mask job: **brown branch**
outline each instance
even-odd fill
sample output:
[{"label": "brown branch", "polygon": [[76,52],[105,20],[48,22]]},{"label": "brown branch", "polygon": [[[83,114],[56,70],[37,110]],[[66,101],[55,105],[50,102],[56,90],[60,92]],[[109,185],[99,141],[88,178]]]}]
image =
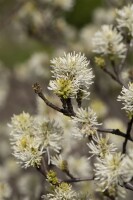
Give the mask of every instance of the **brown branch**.
[{"label": "brown branch", "polygon": [[124,183],[124,187],[129,190],[133,191],[133,185],[130,183]]},{"label": "brown branch", "polygon": [[132,128],[133,120],[133,116],[130,121],[128,123],[127,129],[125,137],[125,140],[123,144],[123,151],[121,152],[126,153],[126,149],[127,143],[129,139],[130,137],[131,139],[130,133]]},{"label": "brown branch", "polygon": [[124,137],[122,138],[126,138],[126,136],[128,140],[133,141],[133,140],[129,134],[128,137],[127,137],[125,133],[122,132],[118,129],[97,129],[98,132],[109,133],[119,136]]},{"label": "brown branch", "polygon": [[68,111],[70,114],[71,112],[71,116],[75,116],[75,111],[74,113],[73,106],[71,100],[71,98],[69,98],[66,100]]},{"label": "brown branch", "polygon": [[73,116],[75,115],[71,115],[73,114],[68,111],[64,109],[58,107],[46,99],[46,98],[42,92],[42,89],[39,83],[36,83],[32,86],[35,93],[39,95],[38,96],[46,103],[46,105],[59,112],[67,116],[71,116],[69,117]]},{"label": "brown branch", "polygon": [[111,78],[122,86],[124,85],[121,80],[117,77],[111,72],[106,68],[102,68],[103,71],[111,77]]},{"label": "brown branch", "polygon": [[[71,183],[82,182],[86,181],[90,181],[94,180],[94,176],[92,177],[84,178],[80,178],[66,179],[60,180],[60,183],[64,182]],[[128,183],[124,183],[124,185],[119,185],[122,187],[124,187],[129,190],[133,191],[133,186],[130,182]]]},{"label": "brown branch", "polygon": [[68,171],[70,170],[63,170],[63,172],[65,172],[67,176],[71,178],[71,179],[75,179],[75,177]]},{"label": "brown branch", "polygon": [[48,170],[44,157],[42,157],[41,165],[39,166],[40,167],[36,166],[37,171],[39,171],[46,179],[48,171]]},{"label": "brown branch", "polygon": [[111,60],[111,65],[112,63],[113,70],[116,76],[117,78],[118,76],[118,68],[116,68],[115,61],[113,60]]},{"label": "brown branch", "polygon": [[94,177],[91,177],[87,178],[80,178],[66,179],[62,179],[61,182],[73,183],[78,182],[89,181],[94,180]]}]

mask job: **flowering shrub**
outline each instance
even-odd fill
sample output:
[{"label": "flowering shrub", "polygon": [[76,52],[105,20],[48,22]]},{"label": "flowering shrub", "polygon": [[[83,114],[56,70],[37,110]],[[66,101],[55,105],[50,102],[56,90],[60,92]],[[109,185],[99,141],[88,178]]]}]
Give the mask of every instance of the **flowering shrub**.
[{"label": "flowering shrub", "polygon": [[[91,159],[92,156],[96,157],[96,161],[94,163],[93,176],[88,178],[88,180],[94,180],[97,184],[97,189],[103,193],[107,192],[107,196],[114,198],[122,194],[120,191],[125,187],[130,189],[129,185],[128,185],[133,176],[133,166],[132,159],[126,151],[127,141],[132,139],[130,135],[133,119],[133,110],[132,112],[133,96],[132,83],[129,83],[128,88],[123,85],[122,95],[118,96],[118,100],[124,102],[124,108],[130,115],[129,122],[127,128],[127,133],[123,133],[117,129],[108,130],[104,129],[102,130],[97,127],[102,124],[98,124],[96,114],[89,106],[87,110],[82,108],[82,103],[85,97],[90,96],[89,88],[93,77],[92,70],[87,67],[89,63],[86,57],[80,53],[78,55],[75,52],[66,54],[62,57],[56,58],[51,61],[52,65],[52,72],[54,80],[50,81],[48,89],[52,90],[59,98],[62,104],[61,108],[49,102],[43,94],[41,86],[37,83],[33,84],[33,89],[46,104],[57,111],[69,117],[73,124],[73,140],[86,138],[86,142],[90,153],[93,155],[87,158]],[[63,147],[62,143],[63,137],[63,130],[53,121],[45,121],[36,117],[33,117],[28,114],[23,112],[21,115],[13,115],[10,126],[12,130],[11,133],[11,143],[13,151],[13,154],[25,168],[32,166],[37,168],[47,179],[49,183],[53,186],[53,192],[43,196],[46,199],[82,199],[82,194],[73,191],[71,185],[67,183],[87,180],[80,177],[78,179],[70,173],[71,169],[69,169],[67,159],[62,157]],[[123,151],[118,153],[117,148],[114,144],[109,142],[109,136],[105,136],[98,132],[113,133],[124,137]],[[65,180],[60,180],[54,171],[50,171],[51,165],[55,165],[70,178]],[[76,99],[78,108],[77,112],[73,107],[72,99]],[[107,43],[111,44],[111,39],[107,37],[106,39]],[[103,49],[102,37],[101,39],[101,46],[99,43],[99,48]],[[108,54],[107,48],[104,50],[110,58],[110,53]],[[108,34],[110,35],[110,29],[105,29]],[[115,75],[116,81],[120,82],[117,75]],[[56,153],[54,158],[51,156],[54,151]],[[116,51],[113,49],[114,55],[116,55]],[[123,47],[120,42],[119,48]],[[100,52],[102,57],[102,51]],[[45,157],[47,154],[47,160]],[[84,198],[88,200],[88,197]],[[113,37],[112,40],[114,42]]]},{"label": "flowering shrub", "polygon": [[[58,100],[47,98],[44,93],[41,84],[37,82],[33,84],[33,89],[38,98],[38,106],[40,109],[36,115],[32,115],[27,112],[23,112],[13,116],[8,124],[10,128],[10,141],[12,153],[16,160],[23,168],[27,169],[31,167],[37,170],[42,176],[48,185],[41,194],[42,198],[48,200],[81,200],[110,199],[115,200],[123,198],[126,199],[126,191],[129,190],[133,191],[133,150],[131,145],[128,146],[129,142],[133,142],[132,134],[133,114],[133,78],[131,73],[127,73],[126,80],[123,76],[129,52],[132,47],[133,35],[133,4],[125,6],[115,10],[115,18],[113,13],[108,23],[103,24],[97,32],[94,26],[90,31],[88,26],[81,30],[79,40],[76,45],[80,47],[81,51],[73,51],[75,46],[73,42],[76,36],[76,31],[57,15],[56,10],[70,10],[74,5],[74,1],[58,0],[39,0],[37,5],[34,1],[29,1],[24,4],[16,17],[16,22],[23,31],[44,42],[49,39],[52,44],[52,36],[53,30],[58,41],[55,41],[55,47],[59,40],[58,36],[61,36],[61,42],[65,38],[68,42],[68,47],[67,44],[63,56],[58,56],[58,52],[55,53],[55,57],[50,61],[51,77],[47,88]],[[94,65],[98,67],[111,79],[121,87],[121,91],[117,93],[116,104],[122,103],[121,109],[125,111],[125,115],[127,119],[125,131],[121,130],[112,123],[108,129],[104,125],[104,121],[98,114],[93,107],[94,103],[92,96],[91,86],[98,81],[95,75]],[[7,183],[0,177],[0,195],[1,199],[10,197],[12,192]],[[42,54],[36,57],[42,61],[37,63],[42,72],[36,74],[42,78],[45,71],[42,66],[48,62],[49,56],[46,55],[46,61]],[[111,140],[111,135],[122,138],[121,148],[117,147],[116,143]],[[32,59],[26,63],[26,68],[29,64],[29,73],[32,73],[35,69]],[[47,110],[46,106],[52,109],[54,113],[51,117]],[[87,39],[86,34],[92,35],[91,42],[86,42]],[[50,34],[46,37],[40,32],[43,30],[45,34],[50,29]],[[101,104],[102,113],[106,113],[106,108]],[[88,59],[90,51],[94,59]],[[54,32],[57,27],[59,33]],[[92,186],[94,192],[90,192]],[[80,44],[84,44],[82,49]],[[71,51],[68,51],[72,45]],[[70,32],[70,36],[66,35]]]}]

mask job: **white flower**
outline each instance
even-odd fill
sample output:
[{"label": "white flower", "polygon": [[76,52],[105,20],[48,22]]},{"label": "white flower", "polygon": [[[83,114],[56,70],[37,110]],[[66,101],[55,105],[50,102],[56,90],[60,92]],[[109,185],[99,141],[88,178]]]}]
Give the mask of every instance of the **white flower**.
[{"label": "white flower", "polygon": [[[109,186],[109,187],[105,193],[107,192],[108,194],[111,198],[116,200],[121,199],[126,199],[126,189],[125,188],[120,186],[120,185],[113,184]],[[98,191],[103,192],[101,190]]]},{"label": "white flower", "polygon": [[36,139],[41,146],[45,149],[51,149],[56,152],[59,153],[59,151],[61,148],[61,144],[63,137],[63,132],[62,128],[58,126],[55,122],[56,121],[49,122],[51,121],[45,121],[43,120],[42,122],[38,122],[38,126],[36,134]]},{"label": "white flower", "polygon": [[133,150],[131,149],[129,149],[129,151],[127,155],[123,158],[122,165],[122,178],[124,181],[125,182],[129,182],[133,177]]},{"label": "white flower", "polygon": [[19,138],[12,146],[13,151],[13,155],[17,158],[22,165],[22,167],[26,168],[31,166],[34,167],[38,167],[41,163],[42,155],[43,155],[45,151],[43,149],[37,141],[38,140],[34,137],[29,135],[24,135],[23,133],[23,135],[19,137]]},{"label": "white flower", "polygon": [[16,135],[16,138],[19,134],[28,133],[30,132],[31,134],[34,126],[34,118],[28,113],[22,112],[24,113],[22,113],[18,115],[13,115],[13,117],[11,119],[11,124],[7,124],[10,125],[8,126],[12,128],[11,135],[11,136],[15,137]]},{"label": "white flower", "polygon": [[133,36],[133,4],[125,6],[123,8],[119,10],[117,8],[116,12],[117,16],[116,21],[117,19],[118,26],[120,29],[125,28],[127,28],[129,32],[129,34]]},{"label": "white flower", "polygon": [[12,129],[11,134],[11,145],[13,150],[13,154],[19,161],[22,165],[22,166],[26,168],[30,166],[37,167],[41,164],[41,160],[44,153],[47,151],[48,157],[48,162],[50,162],[50,159],[49,150],[57,151],[58,153],[61,148],[61,144],[63,133],[62,128],[57,125],[54,121],[51,122],[42,120],[42,118],[37,118],[32,117],[27,113],[21,113],[23,114],[13,116],[11,124],[9,125]]},{"label": "white flower", "polygon": [[102,187],[102,191],[104,191],[110,187],[112,185],[118,185],[118,183],[121,183],[122,179],[121,180],[122,173],[121,169],[122,163],[123,155],[120,154],[122,153],[116,153],[114,154],[110,154],[106,155],[104,159],[98,159],[98,163],[96,163],[94,164],[95,168],[95,180],[98,181],[98,184],[101,189]]},{"label": "white flower", "polygon": [[93,52],[97,53],[98,54],[111,56],[121,58],[125,58],[125,54],[127,50],[126,47],[126,45],[122,42],[123,38],[121,34],[114,28],[110,25],[104,25],[101,27],[101,31],[96,32],[93,39]]},{"label": "white flower", "polygon": [[88,97],[90,93],[88,91],[89,88],[92,83],[93,74],[91,68],[88,68],[89,64],[89,62],[85,56],[80,53],[76,53],[74,52],[72,53],[71,53],[66,54],[65,52],[63,57],[58,57],[51,60],[51,64],[53,76],[53,78],[58,79],[64,79],[71,80],[75,86],[76,84],[77,86],[79,91],[83,92],[84,99]]},{"label": "white flower", "polygon": [[53,193],[50,193],[46,195],[43,195],[42,197],[47,200],[76,200],[78,199],[78,195],[77,192],[76,192],[73,190],[71,185],[63,182],[64,183],[62,183],[58,186],[55,188]]},{"label": "white flower", "polygon": [[75,117],[72,117],[72,121],[74,122],[75,128],[75,132],[74,130],[73,134],[75,137],[79,137],[81,138],[85,136],[86,137],[91,136],[96,133],[97,129],[97,126],[100,125],[97,121],[97,117],[95,112],[94,112],[89,106],[88,109],[78,108],[78,112],[77,110],[76,115]]},{"label": "white flower", "polygon": [[67,161],[64,157],[64,155],[63,157],[60,153],[59,155],[57,155],[53,157],[51,157],[51,163],[56,166],[60,169],[64,171],[67,170],[68,170],[68,166]]},{"label": "white flower", "polygon": [[79,86],[79,82],[78,84],[77,80],[70,80],[65,77],[66,78],[59,78],[55,80],[52,80],[50,81],[48,89],[51,90],[53,90],[55,94],[56,94],[60,97],[62,97],[65,99],[72,97],[75,97],[78,91]]},{"label": "white flower", "polygon": [[117,99],[118,101],[122,101],[122,104],[125,106],[121,109],[123,109],[130,114],[133,115],[133,83],[130,82],[128,85],[128,88],[125,88],[124,85],[121,92],[121,96],[120,94]]},{"label": "white flower", "polygon": [[93,137],[93,138],[90,143],[87,144],[90,150],[89,149],[89,153],[93,154],[92,155],[91,157],[95,155],[96,156],[100,157],[101,158],[106,158],[104,157],[111,153],[115,153],[115,152],[117,149],[113,143],[110,143],[109,145],[109,136],[103,137],[102,134],[95,133],[97,134],[91,137]]}]

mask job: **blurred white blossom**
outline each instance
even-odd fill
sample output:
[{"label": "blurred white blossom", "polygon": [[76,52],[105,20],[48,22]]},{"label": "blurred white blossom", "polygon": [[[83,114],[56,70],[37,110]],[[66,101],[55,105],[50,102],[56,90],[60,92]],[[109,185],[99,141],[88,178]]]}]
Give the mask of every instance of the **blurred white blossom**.
[{"label": "blurred white blossom", "polygon": [[125,58],[125,54],[127,50],[126,47],[126,46],[123,42],[123,38],[121,34],[114,28],[110,25],[103,25],[101,28],[101,30],[96,32],[93,39],[93,52],[97,53],[98,54],[111,56],[111,58]]},{"label": "blurred white blossom", "polygon": [[122,179],[125,181],[123,182],[127,182],[131,181],[132,177],[133,179],[133,150],[130,148],[128,151],[128,152],[123,159],[122,164],[123,165],[122,172]]},{"label": "blurred white blossom", "polygon": [[60,17],[58,18],[57,18],[55,22],[56,26],[57,29],[62,33],[66,40],[71,41],[73,41],[76,37],[76,33],[77,33],[75,28],[71,25],[67,23],[67,22],[64,18]]},{"label": "blurred white blossom", "polygon": [[104,103],[100,98],[96,97],[98,98],[92,100],[90,103],[90,107],[94,110],[95,110],[99,119],[100,119],[106,116],[108,112],[108,108],[106,104],[105,105],[105,101]]},{"label": "blurred white blossom", "polygon": [[67,170],[68,164],[67,165],[67,160],[66,160],[64,155],[60,154],[52,157],[51,158],[51,163],[56,166],[60,169],[64,171],[65,170]]},{"label": "blurred white blossom", "polygon": [[132,36],[133,38],[133,4],[130,5],[130,4],[126,6],[125,6],[121,9],[117,9],[116,12],[116,17],[117,15],[116,21],[117,19],[118,27],[121,29],[126,28],[128,30],[128,34]]},{"label": "blurred white blossom", "polygon": [[32,81],[37,79],[39,78],[48,79],[48,78],[50,75],[49,66],[48,68],[49,62],[49,55],[45,52],[39,52],[35,53],[25,62],[21,64],[16,66],[15,71],[16,77],[19,77],[19,80],[26,81],[32,80]]},{"label": "blurred white blossom", "polygon": [[122,102],[123,106],[122,109],[123,109],[128,113],[132,115],[133,115],[133,83],[129,82],[131,83],[129,83],[127,89],[124,85],[122,88],[121,95],[118,96],[117,100]]},{"label": "blurred white blossom", "polygon": [[81,43],[84,48],[83,50],[87,52],[88,53],[90,53],[92,50],[92,36],[93,38],[95,31],[96,33],[96,26],[94,25],[87,25],[83,27],[80,32],[80,37]]},{"label": "blurred white blossom", "polygon": [[10,198],[12,190],[11,189],[10,185],[8,183],[4,182],[1,182],[0,180],[0,200],[4,200],[6,198]]},{"label": "blurred white blossom", "polygon": [[76,116],[71,118],[74,123],[75,129],[73,133],[74,136],[77,137],[81,138],[84,137],[93,136],[91,135],[96,134],[97,130],[97,126],[100,125],[102,125],[97,122],[97,117],[95,112],[89,107],[87,109],[79,108],[78,109],[76,113]]},{"label": "blurred white blossom", "polygon": [[34,198],[33,197],[33,195],[35,199],[38,199],[40,197],[40,193],[42,188],[41,187],[41,183],[38,175],[34,173],[34,177],[32,173],[27,173],[25,174],[21,174],[18,180],[17,181],[17,186],[20,193],[20,194],[24,196],[24,194],[27,198],[28,199]]},{"label": "blurred white blossom", "polygon": [[8,95],[9,91],[9,80],[10,74],[9,69],[8,71],[0,60],[0,107],[3,107],[5,105],[6,99]]},{"label": "blurred white blossom", "polygon": [[[98,25],[101,24],[101,25],[104,24],[112,24],[114,21],[116,16],[115,15],[115,9],[111,8],[104,8],[100,7],[96,9],[95,8],[93,15],[93,19],[94,23]],[[107,14],[108,12],[108,16]]]},{"label": "blurred white blossom", "polygon": [[42,2],[46,2],[52,5],[52,6],[56,6],[59,7],[64,10],[69,11],[74,5],[75,0],[41,0]]},{"label": "blurred white blossom", "polygon": [[88,160],[87,157],[83,156],[81,156],[74,154],[76,155],[72,155],[68,156],[67,160],[68,164],[68,168],[70,172],[70,173],[74,175],[74,177],[87,177],[92,174],[91,167],[91,165]]}]

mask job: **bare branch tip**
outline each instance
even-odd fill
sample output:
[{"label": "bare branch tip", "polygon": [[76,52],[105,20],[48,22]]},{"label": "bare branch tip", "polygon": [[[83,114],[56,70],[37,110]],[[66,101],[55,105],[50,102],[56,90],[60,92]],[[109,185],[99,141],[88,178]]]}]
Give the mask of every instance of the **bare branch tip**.
[{"label": "bare branch tip", "polygon": [[42,93],[42,89],[40,84],[38,83],[34,83],[32,86],[33,89],[36,94]]}]

